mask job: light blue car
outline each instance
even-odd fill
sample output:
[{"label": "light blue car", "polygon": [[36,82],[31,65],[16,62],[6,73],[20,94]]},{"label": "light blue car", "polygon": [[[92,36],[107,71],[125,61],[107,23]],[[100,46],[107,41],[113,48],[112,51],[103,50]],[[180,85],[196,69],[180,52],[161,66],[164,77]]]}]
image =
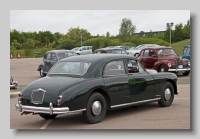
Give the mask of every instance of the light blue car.
[{"label": "light blue car", "polygon": [[182,53],[182,60],[183,58],[186,59],[190,60],[190,45],[186,45],[186,47],[185,45]]}]

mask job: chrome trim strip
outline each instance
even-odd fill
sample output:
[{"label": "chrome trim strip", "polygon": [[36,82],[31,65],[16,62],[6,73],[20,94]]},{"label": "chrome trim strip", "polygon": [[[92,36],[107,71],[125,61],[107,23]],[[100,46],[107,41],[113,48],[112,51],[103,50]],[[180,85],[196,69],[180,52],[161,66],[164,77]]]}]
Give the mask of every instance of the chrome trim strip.
[{"label": "chrome trim strip", "polygon": [[16,85],[10,85],[11,88],[18,86]]},{"label": "chrome trim strip", "polygon": [[41,107],[29,106],[21,105],[21,103],[19,100],[18,104],[15,105],[16,109],[17,110],[21,112],[25,111],[26,112],[40,113],[55,114],[64,114],[69,112],[69,108],[68,107],[54,108],[53,109],[53,105],[51,108],[51,104],[50,102],[50,107]]},{"label": "chrome trim strip", "polygon": [[136,104],[140,104],[141,103],[153,101],[160,100],[161,98],[160,97],[158,98],[152,99],[140,101],[129,103],[117,105],[111,106],[111,108],[113,108],[125,106]]},{"label": "chrome trim strip", "polygon": [[168,71],[190,71],[190,68],[186,68],[184,69],[168,69]]}]

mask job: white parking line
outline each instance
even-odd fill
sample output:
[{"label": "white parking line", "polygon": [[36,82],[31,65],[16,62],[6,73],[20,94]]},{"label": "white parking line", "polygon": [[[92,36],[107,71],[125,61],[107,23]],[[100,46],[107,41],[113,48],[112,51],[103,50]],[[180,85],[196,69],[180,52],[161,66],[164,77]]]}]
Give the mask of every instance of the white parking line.
[{"label": "white parking line", "polygon": [[49,125],[52,120],[52,119],[48,120],[40,129],[44,129]]},{"label": "white parking line", "polygon": [[17,92],[10,92],[10,94],[19,94],[21,92],[19,91]]},{"label": "white parking line", "polygon": [[173,98],[176,99],[191,99],[189,98]]}]

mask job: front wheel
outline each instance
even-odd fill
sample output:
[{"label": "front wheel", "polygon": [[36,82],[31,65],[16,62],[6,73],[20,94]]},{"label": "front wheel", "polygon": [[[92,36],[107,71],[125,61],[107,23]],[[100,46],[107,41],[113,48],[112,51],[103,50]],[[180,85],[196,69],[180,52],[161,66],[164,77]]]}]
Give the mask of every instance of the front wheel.
[{"label": "front wheel", "polygon": [[135,57],[137,58],[139,55],[139,53],[135,53],[134,56]]},{"label": "front wheel", "polygon": [[106,114],[106,101],[104,97],[104,96],[99,93],[96,93],[92,94],[88,100],[86,108],[86,111],[83,111],[83,115],[85,120],[86,120],[86,122],[93,124],[98,123],[102,121]]},{"label": "front wheel", "polygon": [[46,76],[45,75],[43,68],[41,68],[40,71],[40,76],[42,77]]},{"label": "front wheel", "polygon": [[186,71],[185,73],[181,73],[185,76],[188,76],[190,73],[190,71]]},{"label": "front wheel", "polygon": [[158,101],[158,104],[162,107],[167,107],[171,105],[174,99],[174,90],[173,86],[170,82],[166,82],[163,87],[163,89],[161,93],[161,99],[162,100]]},{"label": "front wheel", "polygon": [[159,72],[165,72],[166,70],[164,66],[162,65],[160,65],[158,71]]},{"label": "front wheel", "polygon": [[40,116],[41,117],[45,119],[53,119],[58,115],[53,114],[55,115],[43,114],[39,114]]}]

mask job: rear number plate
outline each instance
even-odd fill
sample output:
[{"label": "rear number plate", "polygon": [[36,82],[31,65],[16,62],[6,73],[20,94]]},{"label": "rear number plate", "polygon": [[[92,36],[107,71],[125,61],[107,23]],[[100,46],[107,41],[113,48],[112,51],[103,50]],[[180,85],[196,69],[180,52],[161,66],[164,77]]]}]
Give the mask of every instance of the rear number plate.
[{"label": "rear number plate", "polygon": [[46,91],[41,89],[36,89],[38,90],[33,90],[31,97],[32,97],[31,100],[32,100],[31,103],[38,104],[42,104],[43,102],[44,95]]}]

